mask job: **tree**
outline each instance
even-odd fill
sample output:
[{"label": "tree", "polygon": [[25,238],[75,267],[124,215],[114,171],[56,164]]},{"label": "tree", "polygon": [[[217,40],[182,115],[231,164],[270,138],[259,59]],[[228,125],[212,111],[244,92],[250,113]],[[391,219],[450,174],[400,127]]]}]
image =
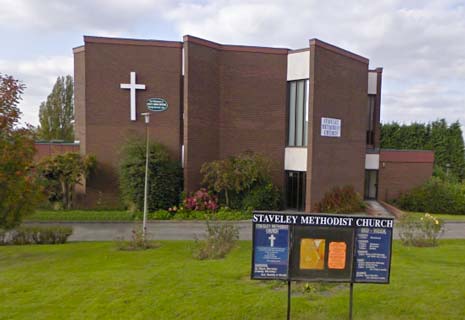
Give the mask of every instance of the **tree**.
[{"label": "tree", "polygon": [[88,155],[84,157],[77,153],[72,152],[68,152],[63,154],[59,154],[43,159],[38,166],[38,170],[41,176],[49,181],[49,187],[55,183],[59,188],[61,192],[59,198],[61,198],[64,209],[71,209],[73,205],[74,191],[76,184],[80,184],[96,166],[96,160],[94,156]]},{"label": "tree", "polygon": [[65,77],[58,77],[52,91],[48,96],[46,101],[41,103],[39,110],[39,120],[40,124],[38,130],[38,138],[46,141],[55,140],[74,141],[74,129],[73,125],[74,115],[73,92],[73,79],[69,74]]},{"label": "tree", "polygon": [[21,99],[21,95],[25,87],[22,83],[10,76],[0,74],[0,228],[10,229],[20,224],[22,217],[30,213],[32,213],[39,199],[39,194],[37,184],[33,176],[31,169],[35,152],[33,134],[30,126],[23,128],[17,128],[21,113],[17,105]]},{"label": "tree", "polygon": [[441,119],[428,123],[413,123],[409,125],[401,125],[395,122],[382,125],[381,136],[381,147],[388,149],[415,149],[434,150],[435,156],[435,173],[440,173],[441,177],[445,172],[447,177],[450,173],[450,178],[460,179],[461,180],[465,179],[465,153],[464,142],[460,123],[457,121],[448,125],[445,119]]}]

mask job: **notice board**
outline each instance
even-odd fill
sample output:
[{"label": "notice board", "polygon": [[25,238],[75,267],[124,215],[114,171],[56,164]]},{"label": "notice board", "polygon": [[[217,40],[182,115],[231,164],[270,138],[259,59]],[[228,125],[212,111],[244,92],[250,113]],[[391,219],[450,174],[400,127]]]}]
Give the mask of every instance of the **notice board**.
[{"label": "notice board", "polygon": [[393,219],[350,215],[300,214],[277,212],[267,212],[255,211],[253,215],[253,246],[251,279],[273,279],[335,282],[368,283],[389,283],[391,259]]}]

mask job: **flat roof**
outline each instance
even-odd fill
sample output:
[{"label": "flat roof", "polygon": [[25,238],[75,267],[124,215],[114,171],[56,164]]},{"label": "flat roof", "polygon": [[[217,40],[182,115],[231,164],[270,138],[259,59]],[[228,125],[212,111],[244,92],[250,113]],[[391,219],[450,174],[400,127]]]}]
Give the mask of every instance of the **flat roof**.
[{"label": "flat roof", "polygon": [[[295,50],[287,48],[260,46],[239,45],[229,44],[223,44],[190,35],[183,36],[183,41],[174,41],[147,39],[118,38],[110,37],[101,37],[84,35],[84,43],[120,44],[121,45],[154,46],[177,48],[183,48],[183,42],[191,42],[226,51],[232,51],[251,52],[277,54],[291,54],[300,52],[309,51],[312,46],[317,46],[364,63],[368,64],[369,60],[362,56],[315,38],[309,40],[309,47],[305,48],[295,49]],[[74,53],[85,51],[85,44],[72,49]],[[382,72],[382,68],[378,68],[370,71],[378,72]]]}]

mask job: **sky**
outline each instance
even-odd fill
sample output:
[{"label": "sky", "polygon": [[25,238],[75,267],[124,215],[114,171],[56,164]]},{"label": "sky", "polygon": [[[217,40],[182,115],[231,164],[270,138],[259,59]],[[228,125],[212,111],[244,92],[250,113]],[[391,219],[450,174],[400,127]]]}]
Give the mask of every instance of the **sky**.
[{"label": "sky", "polygon": [[72,48],[83,44],[83,35],[182,41],[182,35],[188,34],[222,43],[231,44],[285,47],[292,49],[308,47],[308,39],[317,38],[369,58],[370,68],[383,67],[382,105],[381,122],[426,122],[445,117],[448,122],[458,121],[465,125],[465,0],[455,1],[450,0],[430,1],[402,0],[335,1],[331,0],[268,0],[264,1],[244,0],[231,1],[219,0],[181,1],[171,0],[81,0],[77,1],[59,0],[0,0],[0,73],[11,75],[23,81],[27,87],[20,105],[24,122],[37,126],[39,104],[45,100],[58,76],[73,74],[73,59]]}]

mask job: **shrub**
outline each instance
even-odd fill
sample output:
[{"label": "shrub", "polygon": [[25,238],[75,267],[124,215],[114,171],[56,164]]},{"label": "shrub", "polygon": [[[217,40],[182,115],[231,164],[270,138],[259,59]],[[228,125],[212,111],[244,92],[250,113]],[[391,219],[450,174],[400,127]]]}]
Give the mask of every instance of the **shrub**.
[{"label": "shrub", "polygon": [[438,238],[443,232],[443,222],[428,213],[427,213],[420,218],[413,214],[407,214],[402,217],[399,223],[399,236],[403,244],[409,246],[425,247],[426,246],[436,246],[438,243]]},{"label": "shrub", "polygon": [[189,196],[184,199],[183,203],[185,208],[189,210],[204,211],[210,211],[215,212],[218,208],[218,201],[216,196],[209,193],[206,188],[201,188],[201,189],[193,193]]},{"label": "shrub", "polygon": [[[272,184],[271,179],[271,162],[262,155],[247,151],[236,156],[232,156],[226,159],[204,163],[201,169],[203,176],[203,184],[218,194],[220,201],[228,207],[236,209],[245,208],[244,200],[249,194],[251,198],[247,199],[248,206],[253,206],[258,205],[263,206],[265,200],[261,200],[265,197],[264,190],[256,189],[260,187],[266,189],[269,184]],[[251,191],[255,194],[250,195]]]},{"label": "shrub", "polygon": [[[252,212],[250,211],[233,210],[228,208],[220,208],[217,212],[205,211],[197,211],[187,210],[180,208],[175,211],[159,210],[148,213],[148,219],[157,220],[247,220],[252,218]],[[136,218],[141,219],[142,214],[138,214]]]},{"label": "shrub", "polygon": [[138,226],[132,230],[131,237],[130,241],[117,240],[116,244],[118,249],[124,251],[131,251],[144,250],[158,247],[160,245],[150,240],[150,236],[147,232],[144,239],[143,231],[142,227]]},{"label": "shrub", "polygon": [[[162,210],[156,210],[158,211],[148,213],[147,218],[151,220],[169,220],[173,218],[174,212],[166,211],[168,210],[164,210],[160,209]],[[137,217],[140,220],[142,220],[142,213],[139,213]]]},{"label": "shrub", "polygon": [[315,203],[314,210],[315,212],[328,213],[351,213],[360,212],[364,210],[365,205],[360,195],[356,192],[352,186],[346,186],[342,187],[335,187],[325,194],[322,200],[316,204]]},{"label": "shrub", "polygon": [[[169,154],[166,148],[160,144],[152,143],[149,147],[149,166],[148,211],[154,211],[160,209],[166,209],[179,203],[179,197],[182,187],[182,170],[179,163],[170,159]],[[145,169],[146,147],[144,141],[140,140],[131,140],[124,145],[122,152],[122,159],[119,174],[121,191],[123,200],[128,207],[143,211],[144,197]]]},{"label": "shrub", "polygon": [[461,183],[457,183],[444,181],[437,177],[433,177],[423,185],[414,189],[407,193],[402,195],[397,199],[392,202],[403,210],[422,212],[440,213],[459,214],[465,214],[465,185]]},{"label": "shrub", "polygon": [[251,191],[247,193],[242,201],[242,208],[254,210],[277,210],[280,208],[281,200],[281,193],[279,189],[269,182],[268,184],[255,186]]},{"label": "shrub", "polygon": [[252,210],[232,210],[228,208],[220,208],[213,216],[214,219],[219,220],[248,220],[252,218],[253,214],[252,215]]},{"label": "shrub", "polygon": [[30,227],[20,227],[12,231],[10,237],[12,238],[7,242],[16,245],[35,244],[61,244],[65,243],[73,231],[71,227],[53,226],[49,226],[45,227],[41,226],[32,226]]},{"label": "shrub", "polygon": [[6,244],[6,238],[7,234],[6,230],[0,228],[0,245]]},{"label": "shrub", "polygon": [[194,253],[194,257],[200,260],[211,259],[217,259],[224,258],[231,250],[234,246],[239,237],[239,232],[238,228],[231,224],[227,223],[213,223],[207,222],[207,236],[206,240],[202,241],[196,240],[196,249]]}]

